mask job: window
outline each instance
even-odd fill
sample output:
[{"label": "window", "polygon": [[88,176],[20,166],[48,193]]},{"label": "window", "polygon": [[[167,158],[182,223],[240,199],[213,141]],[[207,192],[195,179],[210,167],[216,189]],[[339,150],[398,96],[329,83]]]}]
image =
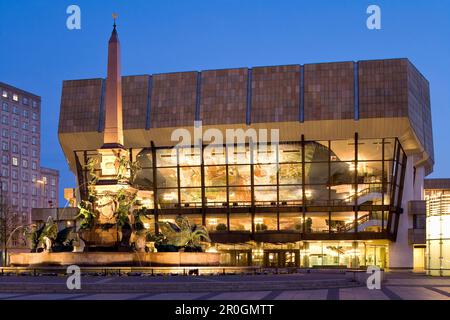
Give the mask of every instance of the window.
[{"label": "window", "polygon": [[27,156],[28,154],[28,148],[25,146],[23,146],[22,149],[22,155]]},{"label": "window", "polygon": [[2,132],[2,137],[7,138],[9,137],[9,133],[7,129],[3,129]]},{"label": "window", "polygon": [[37,201],[34,199],[32,199],[32,208],[36,208],[37,206]]},{"label": "window", "polygon": [[18,184],[16,183],[12,183],[12,191],[13,193],[17,193],[18,191]]},{"label": "window", "polygon": [[28,172],[24,171],[22,173],[22,179],[24,182],[28,182],[29,180],[29,176]]},{"label": "window", "polygon": [[12,126],[16,128],[18,127],[18,119],[16,119],[14,118],[12,122]]},{"label": "window", "polygon": [[23,187],[22,185],[22,194],[28,194],[28,188],[25,184]]},{"label": "window", "polygon": [[28,98],[24,97],[23,96],[22,102],[24,105],[28,105],[29,103],[29,102]]},{"label": "window", "polygon": [[27,135],[23,135],[22,138],[22,142],[24,143],[28,143],[28,136]]},{"label": "window", "polygon": [[37,141],[36,137],[33,136],[32,139],[32,145],[36,145],[37,143]]},{"label": "window", "polygon": [[17,144],[13,144],[13,145],[12,149],[13,153],[18,153],[18,145]]},{"label": "window", "polygon": [[28,168],[28,160],[24,159],[22,161],[22,167],[24,168]]},{"label": "window", "polygon": [[37,196],[38,192],[37,187],[32,187],[32,194],[33,196]]},{"label": "window", "polygon": [[35,157],[36,159],[37,155],[37,150],[36,149],[32,149],[32,157]]},{"label": "window", "polygon": [[52,199],[55,199],[56,198],[56,194],[54,190],[51,190],[51,191],[50,195]]},{"label": "window", "polygon": [[12,170],[12,179],[17,180],[18,178],[18,171],[16,170]]},{"label": "window", "polygon": [[2,158],[2,164],[8,164],[8,156],[7,155],[3,155]]},{"label": "window", "polygon": [[18,140],[19,134],[18,136],[18,132],[14,131],[13,130],[12,139],[17,140]]},{"label": "window", "polygon": [[37,113],[33,112],[32,117],[33,120],[38,120],[38,118]]},{"label": "window", "polygon": [[9,173],[8,168],[2,168],[2,176],[4,177],[8,177],[9,175]]},{"label": "window", "polygon": [[7,103],[5,102],[3,102],[2,106],[2,110],[6,112],[10,111],[9,110],[9,107]]},{"label": "window", "polygon": [[32,132],[35,133],[37,132],[37,127],[38,126],[34,125],[32,127]]},{"label": "window", "polygon": [[54,186],[56,185],[56,180],[57,179],[53,178],[51,180],[51,185]]},{"label": "window", "polygon": [[9,149],[9,143],[4,141],[2,143],[2,150],[4,151],[8,151]]},{"label": "window", "polygon": [[2,95],[4,98],[8,98],[8,92],[4,90],[2,91]]},{"label": "window", "polygon": [[13,206],[17,206],[18,204],[18,199],[14,197],[12,199],[12,204]]},{"label": "window", "polygon": [[22,201],[22,207],[23,207],[27,208],[28,206],[28,199],[27,198],[23,198]]},{"label": "window", "polygon": [[8,183],[4,182],[0,185],[2,185],[2,190],[6,192],[7,190],[8,192]]},{"label": "window", "polygon": [[16,157],[12,157],[12,165],[14,166],[18,166],[18,158]]},{"label": "window", "polygon": [[13,113],[16,114],[20,114],[19,108],[17,106],[13,106]]},{"label": "window", "polygon": [[22,125],[22,129],[24,130],[28,130],[28,123],[27,122],[23,122]]},{"label": "window", "polygon": [[32,107],[35,108],[37,107],[37,102],[33,100],[32,103]]},{"label": "window", "polygon": [[37,180],[37,176],[38,175],[34,174],[32,176],[32,181],[34,184]]},{"label": "window", "polygon": [[2,117],[2,123],[4,124],[8,124],[9,121],[8,116],[4,115]]},{"label": "window", "polygon": [[14,101],[18,101],[19,99],[18,95],[17,94],[13,94],[13,99]]},{"label": "window", "polygon": [[37,170],[37,163],[34,161],[32,161],[32,168],[33,170]]}]

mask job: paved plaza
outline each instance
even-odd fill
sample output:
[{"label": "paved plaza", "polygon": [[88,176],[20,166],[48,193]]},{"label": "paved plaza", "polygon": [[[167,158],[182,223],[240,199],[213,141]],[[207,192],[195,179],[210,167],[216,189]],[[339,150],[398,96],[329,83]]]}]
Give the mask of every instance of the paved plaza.
[{"label": "paved plaza", "polygon": [[408,273],[386,273],[386,279],[380,290],[369,290],[366,286],[346,280],[344,274],[301,274],[279,275],[240,275],[218,276],[158,276],[152,277],[139,275],[127,276],[83,276],[81,280],[82,286],[81,290],[68,290],[66,286],[66,276],[6,276],[0,277],[0,300],[7,300],[450,300],[450,278],[438,278]]}]

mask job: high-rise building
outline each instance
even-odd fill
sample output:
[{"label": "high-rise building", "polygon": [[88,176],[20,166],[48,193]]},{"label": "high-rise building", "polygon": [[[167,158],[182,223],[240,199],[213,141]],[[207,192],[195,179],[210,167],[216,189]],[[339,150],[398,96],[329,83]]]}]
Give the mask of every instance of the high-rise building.
[{"label": "high-rise building", "polygon": [[[204,225],[209,231],[214,249],[221,253],[221,264],[228,265],[301,266],[339,266],[356,267],[374,265],[396,269],[413,269],[415,242],[410,239],[410,230],[414,229],[414,216],[409,210],[414,201],[424,199],[424,177],[433,171],[434,160],[429,83],[408,59],[357,61],[199,71],[121,77],[117,34],[115,28],[110,43],[107,78],[63,81],[59,131],[60,142],[71,169],[78,179],[78,197],[87,200],[93,175],[98,175],[97,188],[111,188],[103,178],[115,170],[115,161],[105,162],[105,148],[120,148],[138,168],[133,175],[130,187],[136,190],[147,211],[145,226],[151,233],[159,231],[157,221],[174,221],[177,214],[185,215],[193,223]],[[105,147],[107,136],[117,143]]]},{"label": "high-rise building", "polygon": [[1,167],[0,176],[4,199],[7,201],[8,213],[18,217],[18,223],[25,224],[30,222],[31,208],[58,206],[58,187],[59,171],[42,167],[40,160],[40,125],[41,97],[7,84],[0,82],[0,94],[1,116],[0,130],[1,134]]}]

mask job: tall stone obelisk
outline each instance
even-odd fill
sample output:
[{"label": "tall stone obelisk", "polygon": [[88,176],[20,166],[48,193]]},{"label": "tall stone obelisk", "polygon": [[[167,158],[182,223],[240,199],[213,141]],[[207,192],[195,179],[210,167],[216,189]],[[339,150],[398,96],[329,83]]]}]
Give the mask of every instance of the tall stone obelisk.
[{"label": "tall stone obelisk", "polygon": [[114,22],[113,29],[108,46],[108,59],[106,84],[105,107],[105,118],[104,141],[104,146],[101,148],[112,148],[123,147],[123,126],[122,103],[122,92],[121,69],[120,44],[116,28],[116,24],[115,20],[117,16],[113,14]]}]

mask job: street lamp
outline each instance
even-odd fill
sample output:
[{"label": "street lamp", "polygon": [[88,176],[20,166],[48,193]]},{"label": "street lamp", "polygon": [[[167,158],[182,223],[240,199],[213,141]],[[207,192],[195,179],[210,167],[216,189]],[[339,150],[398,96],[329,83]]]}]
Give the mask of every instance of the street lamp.
[{"label": "street lamp", "polygon": [[42,201],[42,208],[45,208],[45,191],[46,179],[43,178],[41,179],[36,180],[36,183],[41,185]]}]

